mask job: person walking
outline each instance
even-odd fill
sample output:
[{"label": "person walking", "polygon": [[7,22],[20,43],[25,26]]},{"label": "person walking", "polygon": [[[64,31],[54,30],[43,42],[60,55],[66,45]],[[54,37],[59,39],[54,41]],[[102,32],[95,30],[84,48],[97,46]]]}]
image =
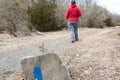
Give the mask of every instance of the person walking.
[{"label": "person walking", "polygon": [[79,17],[82,16],[81,10],[76,6],[76,1],[74,0],[71,1],[71,5],[66,11],[66,17],[68,24],[69,30],[70,28],[71,39],[71,43],[74,43],[75,41],[79,41],[78,34],[78,27]]}]

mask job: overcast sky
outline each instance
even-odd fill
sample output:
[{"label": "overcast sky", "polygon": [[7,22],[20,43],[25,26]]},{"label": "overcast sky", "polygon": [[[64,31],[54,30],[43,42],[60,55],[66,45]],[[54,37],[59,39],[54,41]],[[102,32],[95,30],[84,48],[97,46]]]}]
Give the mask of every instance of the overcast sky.
[{"label": "overcast sky", "polygon": [[120,0],[98,0],[98,4],[103,5],[101,6],[105,7],[113,13],[115,13],[120,14]]}]

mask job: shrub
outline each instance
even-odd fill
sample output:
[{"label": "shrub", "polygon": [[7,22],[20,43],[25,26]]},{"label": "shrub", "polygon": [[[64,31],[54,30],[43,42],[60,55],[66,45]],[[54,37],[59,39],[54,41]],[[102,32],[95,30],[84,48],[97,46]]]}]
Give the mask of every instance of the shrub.
[{"label": "shrub", "polygon": [[105,9],[95,4],[90,7],[82,6],[81,5],[82,12],[83,14],[81,18],[81,27],[86,27],[93,28],[91,27],[101,28],[105,25],[104,21],[106,18],[106,13]]},{"label": "shrub", "polygon": [[120,33],[118,33],[118,36],[120,36]]},{"label": "shrub", "polygon": [[20,4],[18,1],[19,0],[4,0],[3,3],[0,4],[0,7],[2,6],[2,9],[0,8],[0,21],[1,25],[0,26],[2,26],[4,29],[6,33],[7,31],[7,33],[16,37],[16,36],[20,37],[18,36],[26,36],[31,35],[30,30],[28,28],[27,17],[26,10],[23,8],[19,6],[23,3]]},{"label": "shrub", "polygon": [[4,33],[2,32],[5,31],[4,27],[0,27],[0,33]]},{"label": "shrub", "polygon": [[59,28],[59,29],[63,29],[64,27],[64,29],[68,28],[67,23],[67,21],[65,17],[65,13],[67,9],[69,6],[70,1],[68,0],[56,0],[56,4],[57,6],[55,14],[56,20],[58,23],[57,24]]},{"label": "shrub", "polygon": [[109,16],[105,21],[105,24],[109,27],[118,25],[115,23],[115,22],[112,18],[112,17]]},{"label": "shrub", "polygon": [[34,28],[39,31],[50,31],[57,30],[58,29],[55,17],[55,12],[56,6],[53,2],[45,0],[41,0],[37,3],[33,3],[33,5],[29,7],[28,8],[27,12],[28,14],[29,20],[33,27]]}]

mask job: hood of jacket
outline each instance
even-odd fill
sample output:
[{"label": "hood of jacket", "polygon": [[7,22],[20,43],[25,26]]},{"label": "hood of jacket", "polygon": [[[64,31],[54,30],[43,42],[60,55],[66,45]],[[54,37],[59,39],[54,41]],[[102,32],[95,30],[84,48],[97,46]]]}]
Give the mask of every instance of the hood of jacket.
[{"label": "hood of jacket", "polygon": [[78,6],[74,5],[71,5],[70,10],[71,8],[71,14],[72,16],[77,15],[76,8]]},{"label": "hood of jacket", "polygon": [[75,5],[71,5],[71,9],[72,8],[78,7]]}]

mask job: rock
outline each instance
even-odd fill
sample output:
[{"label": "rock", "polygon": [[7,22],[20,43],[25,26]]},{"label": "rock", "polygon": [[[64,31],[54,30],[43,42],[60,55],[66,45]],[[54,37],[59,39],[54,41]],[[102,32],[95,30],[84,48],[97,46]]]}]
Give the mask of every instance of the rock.
[{"label": "rock", "polygon": [[69,74],[67,69],[62,63],[58,56],[55,54],[47,54],[45,55],[33,57],[30,57],[22,58],[21,63],[23,71],[24,77],[28,80],[34,80],[33,77],[33,68],[36,66],[40,67],[42,72],[43,80],[70,80]]},{"label": "rock", "polygon": [[27,80],[31,79],[29,80],[34,80],[33,77],[33,69],[35,65],[36,67],[37,57],[25,57],[21,59],[21,63],[24,76],[24,77],[26,80],[29,79]]},{"label": "rock", "polygon": [[36,31],[36,35],[46,35],[42,32]]}]

